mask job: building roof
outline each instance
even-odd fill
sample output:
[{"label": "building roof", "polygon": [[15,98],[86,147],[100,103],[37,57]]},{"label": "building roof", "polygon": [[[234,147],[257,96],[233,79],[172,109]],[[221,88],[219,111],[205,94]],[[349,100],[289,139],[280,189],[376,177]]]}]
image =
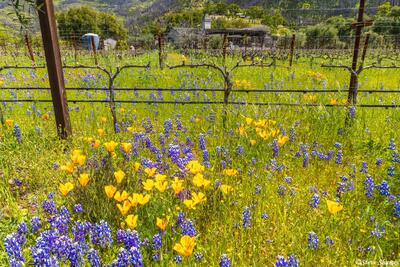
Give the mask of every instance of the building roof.
[{"label": "building roof", "polygon": [[207,35],[211,35],[224,34],[231,35],[252,36],[259,36],[261,37],[267,35],[269,32],[268,28],[264,26],[255,26],[257,27],[247,28],[236,28],[216,29],[207,29],[206,32]]}]

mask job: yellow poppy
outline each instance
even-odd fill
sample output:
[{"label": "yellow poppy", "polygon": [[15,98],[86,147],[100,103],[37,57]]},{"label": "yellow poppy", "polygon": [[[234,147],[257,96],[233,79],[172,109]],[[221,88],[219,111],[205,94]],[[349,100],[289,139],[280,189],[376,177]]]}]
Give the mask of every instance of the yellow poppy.
[{"label": "yellow poppy", "polygon": [[168,186],[168,182],[167,181],[163,182],[161,181],[157,181],[155,184],[155,188],[161,192],[161,193],[165,192]]},{"label": "yellow poppy", "polygon": [[143,206],[144,205],[148,203],[151,197],[149,194],[146,194],[146,195],[134,193],[131,198],[128,199],[130,200],[132,205],[134,206],[138,205],[138,204]]},{"label": "yellow poppy", "polygon": [[181,180],[177,177],[175,177],[173,182],[171,186],[175,193],[175,194],[179,194],[183,189],[183,184],[184,180]]},{"label": "yellow poppy", "polygon": [[75,169],[75,165],[71,162],[72,163],[69,163],[66,165],[61,166],[61,170],[66,172],[70,174],[72,174],[73,173]]},{"label": "yellow poppy", "polygon": [[221,193],[222,191],[223,193],[224,194],[228,194],[232,192],[233,192],[234,189],[232,189],[234,188],[228,185],[224,185],[224,184],[220,186]]},{"label": "yellow poppy", "polygon": [[154,176],[157,170],[156,168],[150,168],[152,169],[148,168],[145,168],[144,172],[150,177]]},{"label": "yellow poppy", "polygon": [[74,185],[72,183],[68,182],[64,184],[60,184],[59,189],[62,194],[62,195],[66,196],[74,189]]},{"label": "yellow poppy", "polygon": [[154,180],[150,179],[148,179],[144,182],[142,182],[142,186],[143,185],[145,190],[147,191],[151,191],[155,185]]},{"label": "yellow poppy", "polygon": [[127,130],[129,133],[133,133],[135,130],[135,128],[133,127],[128,127]]},{"label": "yellow poppy", "polygon": [[136,172],[140,169],[141,165],[139,162],[135,162],[134,165],[134,169]]},{"label": "yellow poppy", "polygon": [[129,211],[132,206],[130,202],[131,201],[125,200],[123,203],[123,205],[119,204],[117,204],[117,208],[118,208],[122,215],[126,215]]},{"label": "yellow poppy", "polygon": [[282,136],[280,137],[279,137],[278,141],[278,145],[281,146],[285,145],[289,139],[289,137],[287,136]]},{"label": "yellow poppy", "polygon": [[232,177],[232,176],[236,176],[238,172],[237,170],[233,169],[224,169],[223,172],[224,175]]},{"label": "yellow poppy", "polygon": [[50,116],[48,113],[46,113],[42,115],[42,120],[47,121],[49,120]]},{"label": "yellow poppy", "polygon": [[194,248],[196,244],[195,241],[195,237],[191,237],[187,235],[183,236],[182,236],[180,240],[180,243],[175,244],[173,249],[177,252],[183,256],[188,257],[192,255]]},{"label": "yellow poppy", "polygon": [[105,117],[101,117],[101,122],[103,123],[107,122],[107,118]]},{"label": "yellow poppy", "polygon": [[97,131],[100,136],[104,135],[105,131],[104,129],[100,128],[98,129],[97,130]]},{"label": "yellow poppy", "polygon": [[159,229],[163,231],[165,231],[165,229],[166,229],[169,222],[169,218],[168,216],[165,218],[158,218],[157,216],[156,220],[156,224]]},{"label": "yellow poppy", "polygon": [[246,118],[246,122],[248,126],[249,125],[252,124],[253,120],[252,118]]},{"label": "yellow poppy", "polygon": [[92,141],[92,146],[94,149],[98,149],[100,145],[100,140],[97,139]]},{"label": "yellow poppy", "polygon": [[241,125],[238,130],[239,135],[243,136],[246,132],[246,129],[244,125]]},{"label": "yellow poppy", "polygon": [[132,144],[130,143],[122,143],[121,145],[123,150],[125,153],[129,153],[130,152],[132,148]]},{"label": "yellow poppy", "polygon": [[15,121],[11,119],[7,119],[6,121],[5,119],[5,124],[10,127],[13,126],[14,122]]},{"label": "yellow poppy", "polygon": [[83,173],[79,175],[78,180],[81,186],[83,187],[87,186],[88,183],[90,179],[89,178],[89,174],[85,173]]},{"label": "yellow poppy", "polygon": [[122,193],[118,191],[117,191],[114,196],[114,199],[119,202],[121,202],[125,200],[129,197],[129,194],[125,191],[122,192]]},{"label": "yellow poppy", "polygon": [[166,180],[167,176],[165,175],[160,174],[156,174],[155,179],[156,182],[164,182]]},{"label": "yellow poppy", "polygon": [[114,176],[118,184],[120,184],[124,178],[125,177],[125,173],[121,170],[120,170],[116,172],[114,172]]},{"label": "yellow poppy", "polygon": [[251,145],[253,146],[257,144],[257,141],[253,139],[251,139],[250,142]]},{"label": "yellow poppy", "polygon": [[336,214],[336,213],[341,211],[342,209],[343,211],[343,206],[340,204],[334,201],[329,200],[325,201],[327,202],[328,211],[332,214]]},{"label": "yellow poppy", "polygon": [[186,167],[192,174],[195,174],[204,172],[205,168],[196,160],[191,160],[193,161],[189,161]]},{"label": "yellow poppy", "polygon": [[138,215],[128,215],[126,219],[125,220],[125,221],[127,225],[130,229],[135,229],[137,227]]},{"label": "yellow poppy", "polygon": [[104,187],[105,191],[106,194],[109,199],[113,198],[114,195],[117,190],[117,188],[111,185],[106,186]]},{"label": "yellow poppy", "polygon": [[197,202],[196,204],[193,200],[185,199],[187,200],[183,200],[185,201],[183,202],[185,206],[189,209],[196,209],[196,206]]},{"label": "yellow poppy", "polygon": [[198,204],[206,201],[207,199],[204,193],[200,192],[199,193],[193,192],[192,194],[192,198],[193,202],[197,205]]},{"label": "yellow poppy", "polygon": [[109,142],[106,142],[104,145],[106,149],[109,153],[113,153],[118,145],[119,144],[113,141]]}]

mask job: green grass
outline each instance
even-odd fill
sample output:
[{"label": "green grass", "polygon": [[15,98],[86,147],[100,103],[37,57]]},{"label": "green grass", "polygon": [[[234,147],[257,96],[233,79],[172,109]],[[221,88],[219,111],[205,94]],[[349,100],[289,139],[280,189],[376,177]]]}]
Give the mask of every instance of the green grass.
[{"label": "green grass", "polygon": [[[394,217],[394,202],[380,195],[376,188],[373,198],[366,198],[364,187],[365,174],[359,171],[364,160],[368,165],[368,172],[378,185],[384,180],[389,182],[391,195],[400,195],[399,164],[392,162],[392,151],[387,150],[390,138],[399,143],[400,114],[397,109],[356,109],[356,118],[346,124],[347,108],[229,106],[225,128],[222,122],[225,107],[213,105],[160,105],[124,104],[117,107],[120,124],[134,127],[136,132],[144,132],[142,122],[151,119],[154,131],[146,135],[160,150],[159,137],[164,131],[164,121],[173,119],[174,128],[166,142],[166,147],[175,140],[184,143],[189,136],[193,144],[193,155],[202,163],[203,158],[199,143],[199,135],[204,133],[211,164],[205,169],[204,176],[212,182],[210,188],[200,190],[206,194],[207,201],[191,211],[169,190],[163,193],[154,191],[148,204],[132,209],[129,214],[137,214],[139,218],[137,230],[142,238],[150,238],[157,233],[155,217],[171,216],[171,221],[163,238],[162,263],[151,262],[152,248],[142,248],[146,266],[173,266],[173,245],[180,240],[180,233],[171,231],[179,210],[183,210],[188,218],[192,219],[197,230],[195,251],[204,254],[203,262],[196,262],[193,256],[183,261],[183,266],[217,266],[221,255],[226,253],[231,258],[233,266],[273,266],[278,255],[296,254],[301,266],[354,266],[357,259],[373,261],[396,261],[399,265],[399,219]],[[22,144],[17,144],[12,128],[5,125],[0,129],[0,204],[1,208],[0,227],[0,239],[15,230],[18,222],[27,221],[34,215],[44,216],[39,205],[48,192],[57,192],[56,202],[70,208],[77,202],[81,202],[87,212],[76,219],[98,221],[105,218],[116,229],[125,218],[118,211],[113,200],[108,200],[103,190],[103,185],[116,184],[112,173],[121,168],[127,175],[119,189],[134,193],[144,192],[141,182],[147,176],[133,171],[133,163],[145,158],[156,161],[155,155],[143,146],[138,146],[138,155],[126,161],[120,151],[102,168],[84,167],[92,179],[87,187],[81,188],[76,179],[77,173],[70,175],[52,166],[68,164],[73,149],[81,149],[88,159],[100,161],[108,155],[103,146],[106,141],[133,142],[135,138],[128,132],[114,133],[108,104],[70,104],[73,136],[65,141],[57,140],[51,104],[36,103],[36,114],[31,104],[8,104],[2,108],[5,118],[14,120],[21,128]],[[235,73],[235,80],[247,80],[250,84],[249,89],[271,88],[284,89],[345,89],[349,79],[347,71],[334,69],[321,69],[306,62],[297,64],[292,69],[282,68],[270,69],[242,68]],[[207,69],[160,70],[154,67],[150,71],[138,70],[124,72],[118,80],[117,87],[178,87],[221,88],[222,79]],[[266,169],[274,157],[270,145],[274,138],[263,139],[257,135],[254,125],[247,125],[245,118],[275,120],[277,124],[276,128],[285,129],[288,135],[295,128],[295,141],[286,143],[275,158],[278,164],[285,165],[281,171]],[[395,70],[367,70],[361,78],[361,88],[377,88],[398,89],[400,77]],[[311,103],[301,94],[273,94],[234,94],[250,102],[255,101],[297,103]],[[328,213],[325,200],[336,200],[337,185],[343,175],[354,182],[354,190],[342,194],[341,201],[344,209],[335,215]],[[29,71],[12,71],[16,81],[7,78],[6,86],[42,86],[44,72],[38,71],[35,78],[31,79]],[[390,104],[400,98],[395,94],[360,94],[359,104],[379,103]],[[83,71],[66,71],[67,86],[88,86],[82,79]],[[105,99],[105,93],[68,92],[68,99]],[[116,99],[150,99],[150,92],[122,92],[117,94]],[[344,92],[336,94],[318,94],[313,103],[329,103],[333,98],[342,101],[347,96]],[[76,184],[71,196],[63,197],[58,190],[59,183],[71,182]],[[312,194],[309,187],[316,187],[322,200],[317,209],[310,208],[309,204]],[[255,205],[251,212],[251,228],[242,228],[242,215],[244,208]],[[160,159],[170,167],[164,172],[170,180],[178,170],[165,153]],[[319,248],[313,251],[307,247],[308,235],[312,230],[319,236]],[[307,168],[303,168],[303,156],[295,156],[301,144],[308,145],[309,160]],[[216,180],[233,187],[235,192],[226,196],[213,186]],[[107,263],[116,257],[119,246],[115,243],[113,248],[100,254]],[[311,155],[313,148],[325,154],[332,149],[335,155],[329,160],[321,160]],[[213,93],[188,93],[192,101],[203,101],[205,96],[213,101]],[[224,175],[221,160],[225,161],[228,168],[239,169],[239,174],[231,178]],[[133,59],[136,64],[150,61],[156,66],[156,54],[150,54]],[[125,58],[120,61],[110,58],[101,58],[101,64],[121,65],[133,61]],[[380,239],[371,235],[376,223],[385,226],[385,232]],[[185,99],[185,93],[163,93],[164,100]],[[343,164],[335,164],[338,149],[333,146],[337,142],[342,144]],[[193,175],[186,173],[184,187],[193,191],[199,190],[191,183]],[[95,152],[85,138],[100,139],[101,147]],[[90,86],[104,86],[106,79],[101,76],[90,81]],[[49,92],[31,92],[32,98],[49,99]],[[186,131],[177,130],[175,119],[178,115]],[[22,180],[23,186],[19,187],[9,184],[14,177]],[[310,77],[310,71],[321,73],[325,78],[321,80]],[[7,255],[1,250],[0,265],[7,265]],[[323,243],[327,235],[335,241],[330,248]],[[388,166],[395,166],[395,176],[387,176]],[[279,186],[285,186],[286,194],[282,197],[277,193]],[[242,124],[248,128],[242,136],[237,131]],[[169,56],[170,64],[180,63],[176,56]],[[44,121],[40,116],[50,111],[50,121]],[[27,97],[28,91],[15,93],[21,99]],[[9,93],[2,91],[1,99],[14,97]],[[242,155],[235,153],[239,145],[245,149]],[[379,157],[383,159],[382,167],[374,164]],[[223,95],[217,92],[215,100],[221,101]],[[100,127],[106,131],[101,137],[97,132]],[[217,155],[217,146],[227,152]],[[269,214],[267,221],[260,218],[263,213]],[[34,244],[34,237],[30,234],[28,244]],[[290,185],[283,179],[288,176],[292,178]],[[229,59],[229,64],[234,65],[237,59]],[[258,141],[256,145],[250,146],[251,139]],[[210,59],[192,59],[192,63]],[[212,113],[216,121],[208,119]],[[20,63],[27,62],[22,58],[18,58]],[[260,192],[256,194],[256,188],[261,186]],[[340,127],[344,134],[337,134]],[[353,163],[357,171],[353,175]]]}]

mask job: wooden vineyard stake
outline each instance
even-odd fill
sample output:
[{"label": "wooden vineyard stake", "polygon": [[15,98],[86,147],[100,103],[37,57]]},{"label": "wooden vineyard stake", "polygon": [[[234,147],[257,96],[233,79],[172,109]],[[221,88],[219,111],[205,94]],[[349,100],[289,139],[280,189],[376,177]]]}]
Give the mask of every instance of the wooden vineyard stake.
[{"label": "wooden vineyard stake", "polygon": [[31,60],[33,63],[34,65],[35,63],[35,59],[33,51],[31,42],[29,34],[26,32],[24,35],[25,43],[28,50],[29,56]]},{"label": "wooden vineyard stake", "polygon": [[[355,36],[355,40],[353,53],[352,66],[352,70],[357,70],[358,62],[360,47],[362,31],[364,27],[372,25],[372,21],[364,21],[365,4],[365,0],[360,0],[359,8],[358,13],[358,18],[356,23],[353,23],[352,27],[356,29]],[[357,102],[358,80],[357,75],[352,71],[350,82],[348,100],[348,104],[353,104],[354,106]]]},{"label": "wooden vineyard stake", "polygon": [[296,34],[293,34],[292,37],[290,51],[290,53],[289,64],[291,68],[293,64],[294,49],[295,49]]},{"label": "wooden vineyard stake", "polygon": [[95,63],[96,67],[98,64],[97,51],[97,47],[96,45],[94,36],[91,36],[91,44],[93,52]]},{"label": "wooden vineyard stake", "polygon": [[59,136],[64,139],[71,135],[72,131],[71,126],[66,95],[62,65],[57,33],[57,29],[54,12],[53,0],[37,0],[38,12],[40,25],[46,60],[53,105],[55,114],[57,128]]}]

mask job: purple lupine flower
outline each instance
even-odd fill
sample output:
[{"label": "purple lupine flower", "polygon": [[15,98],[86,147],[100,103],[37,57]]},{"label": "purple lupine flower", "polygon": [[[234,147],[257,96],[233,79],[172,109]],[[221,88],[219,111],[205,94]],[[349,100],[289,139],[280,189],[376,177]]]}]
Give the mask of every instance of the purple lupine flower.
[{"label": "purple lupine flower", "polygon": [[309,233],[308,242],[308,248],[313,249],[311,250],[316,250],[318,248],[319,242],[318,236],[317,236],[315,232],[311,232]]},{"label": "purple lupine flower", "polygon": [[222,267],[230,267],[231,265],[231,261],[226,254],[223,254],[220,259],[220,261],[219,266]]},{"label": "purple lupine flower", "polygon": [[311,208],[316,209],[318,206],[320,202],[320,196],[318,194],[314,194],[311,198],[310,202],[309,204]]},{"label": "purple lupine flower", "polygon": [[250,228],[251,224],[251,212],[249,208],[250,207],[245,207],[243,213],[242,212],[243,218],[243,228],[245,229]]},{"label": "purple lupine flower", "polygon": [[365,190],[365,195],[369,198],[373,197],[374,189],[375,185],[374,187],[374,181],[372,177],[373,176],[368,175],[367,176],[364,182]]},{"label": "purple lupine flower", "polygon": [[380,195],[383,196],[388,196],[390,195],[389,186],[388,182],[386,181],[381,181],[383,182],[379,185],[377,185],[377,189],[378,187],[380,191]]}]

